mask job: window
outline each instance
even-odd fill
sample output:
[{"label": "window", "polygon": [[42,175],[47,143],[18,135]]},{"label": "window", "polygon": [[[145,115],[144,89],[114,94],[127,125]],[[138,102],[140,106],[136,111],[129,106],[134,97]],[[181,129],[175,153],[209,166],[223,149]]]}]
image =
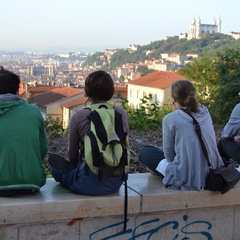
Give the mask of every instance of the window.
[{"label": "window", "polygon": [[163,95],[160,93],[156,94],[155,95],[155,101],[158,105],[158,103],[162,103],[163,101]]}]

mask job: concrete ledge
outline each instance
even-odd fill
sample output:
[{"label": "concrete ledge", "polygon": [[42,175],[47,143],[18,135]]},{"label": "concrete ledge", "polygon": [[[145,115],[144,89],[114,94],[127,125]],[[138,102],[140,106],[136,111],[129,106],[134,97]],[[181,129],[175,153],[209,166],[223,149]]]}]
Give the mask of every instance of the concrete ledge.
[{"label": "concrete ledge", "polygon": [[162,183],[159,177],[148,174],[134,174],[129,176],[128,187],[132,190],[137,192],[141,197],[141,213],[146,213],[158,211],[180,210],[202,208],[240,205],[240,182],[232,189],[224,195],[218,192],[213,192],[205,190],[200,192],[196,191],[189,191],[173,190],[165,188]]},{"label": "concrete ledge", "polygon": [[117,193],[109,195],[94,197],[84,196],[72,193],[66,189],[62,187],[52,179],[47,179],[47,184],[43,187],[39,193],[33,196],[26,196],[6,198],[0,198],[0,240],[16,239],[18,240],[33,239],[104,239],[134,239],[140,236],[144,236],[138,239],[152,239],[147,237],[154,235],[153,239],[181,239],[185,237],[192,239],[239,239],[240,233],[240,183],[227,193],[223,195],[213,192],[206,191],[198,192],[186,192],[175,190],[166,189],[161,183],[161,179],[148,173],[142,174],[130,174],[128,182],[128,227],[127,232],[122,232],[123,211],[124,201],[124,185]]},{"label": "concrete ledge", "polygon": [[[118,193],[101,196],[86,196],[75,194],[64,188],[58,183],[56,183],[54,179],[47,179],[46,186],[42,187],[40,192],[33,196],[20,196],[8,198],[0,198],[0,224],[10,224],[33,222],[59,220],[78,218],[85,218],[103,216],[115,216],[123,214],[124,200],[124,187],[123,185]],[[128,199],[128,208],[129,214],[134,214],[139,213],[140,205],[140,195],[130,189],[128,191],[129,198]]]}]

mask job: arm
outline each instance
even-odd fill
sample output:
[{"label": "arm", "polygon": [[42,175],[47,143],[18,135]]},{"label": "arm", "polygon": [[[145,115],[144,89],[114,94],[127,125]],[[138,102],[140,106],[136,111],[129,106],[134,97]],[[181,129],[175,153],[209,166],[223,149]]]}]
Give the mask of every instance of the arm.
[{"label": "arm", "polygon": [[225,139],[234,139],[234,138],[238,133],[240,129],[240,104],[237,104],[233,110],[231,114],[230,118],[228,122],[225,126],[223,130],[222,129],[221,137]]},{"label": "arm", "polygon": [[124,127],[124,131],[126,131],[129,135],[129,120],[127,114],[124,109],[123,109],[119,107],[115,107],[116,111],[119,111],[117,112],[121,113]]},{"label": "arm", "polygon": [[41,119],[40,122],[39,137],[40,148],[41,156],[42,161],[45,157],[47,153],[48,149],[48,144],[46,136],[45,127],[44,121],[41,115],[40,114]]},{"label": "arm", "polygon": [[77,162],[79,157],[79,146],[80,138],[78,130],[77,123],[76,115],[74,115],[71,120],[70,122],[69,131],[69,147],[68,151],[69,159],[70,162]]},{"label": "arm", "polygon": [[166,120],[166,116],[163,120],[163,147],[165,158],[170,162],[172,162],[173,161],[175,156],[174,143],[175,141],[174,136],[170,129],[168,124],[168,120]]}]

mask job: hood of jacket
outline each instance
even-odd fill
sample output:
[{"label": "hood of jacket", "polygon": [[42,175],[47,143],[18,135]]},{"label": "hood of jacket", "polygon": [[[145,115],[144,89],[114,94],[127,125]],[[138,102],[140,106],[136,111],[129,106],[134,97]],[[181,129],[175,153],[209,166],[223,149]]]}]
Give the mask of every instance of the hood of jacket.
[{"label": "hood of jacket", "polygon": [[11,110],[24,103],[26,101],[22,100],[18,95],[11,94],[10,93],[6,94],[0,94],[0,115],[2,115],[9,111],[10,110]]},{"label": "hood of jacket", "polygon": [[[199,123],[200,124],[206,120],[208,118],[209,114],[208,108],[205,106],[200,104],[199,107],[199,112],[195,113],[192,113],[192,115]],[[186,114],[186,113],[179,109],[178,110],[179,113],[186,121],[191,122],[192,122],[192,118]]]}]

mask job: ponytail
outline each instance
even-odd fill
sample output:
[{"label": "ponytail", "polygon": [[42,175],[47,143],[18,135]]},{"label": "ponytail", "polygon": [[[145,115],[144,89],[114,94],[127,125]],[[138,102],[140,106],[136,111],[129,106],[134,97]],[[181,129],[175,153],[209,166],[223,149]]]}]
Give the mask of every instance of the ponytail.
[{"label": "ponytail", "polygon": [[186,80],[179,80],[172,84],[172,96],[182,107],[186,107],[186,110],[189,112],[199,112],[199,105],[195,97],[196,91],[193,85],[190,81]]}]

